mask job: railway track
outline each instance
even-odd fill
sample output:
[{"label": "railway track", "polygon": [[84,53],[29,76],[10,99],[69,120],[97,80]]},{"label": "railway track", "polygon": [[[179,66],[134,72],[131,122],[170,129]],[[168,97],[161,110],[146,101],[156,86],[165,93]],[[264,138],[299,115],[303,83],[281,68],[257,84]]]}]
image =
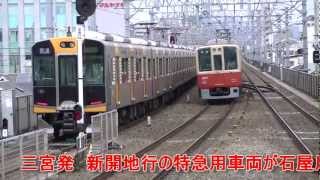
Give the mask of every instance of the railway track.
[{"label": "railway track", "polygon": [[[271,111],[276,118],[283,126],[289,134],[293,139],[299,149],[308,154],[315,155],[317,154],[319,138],[318,139],[319,125],[320,120],[314,116],[284,94],[278,89],[265,79],[257,72],[251,69],[247,64],[246,70],[247,72],[244,71],[244,74],[247,78],[251,85],[257,92],[267,106]],[[253,79],[253,77],[265,85],[265,87],[257,84]],[[262,91],[266,88],[271,91]],[[317,137],[306,137],[311,135]],[[253,74],[255,76],[250,76],[249,73]]]},{"label": "railway track", "polygon": [[[235,102],[233,102],[227,106],[223,106],[223,109],[225,109],[218,118],[209,120],[205,123],[204,119],[199,118],[202,117],[210,107],[207,105],[200,111],[192,117],[171,131],[156,140],[142,149],[135,153],[139,158],[146,154],[158,155],[165,154],[190,154],[215,130],[219,127],[219,126],[229,115],[231,113],[234,106]],[[161,179],[168,175],[171,170],[167,171],[161,171],[154,173],[145,173],[137,179]],[[93,178],[95,180],[99,180],[113,177],[116,179],[118,178],[112,175],[116,174],[115,173],[103,173]],[[199,134],[195,137],[189,137],[187,136],[194,133],[192,132],[197,132],[194,134]],[[124,175],[127,172],[122,172],[118,175]],[[170,145],[170,142],[178,142],[179,143],[174,143]],[[184,140],[180,140],[183,136]],[[185,138],[189,138],[188,140]],[[183,144],[183,146],[180,145]]]}]

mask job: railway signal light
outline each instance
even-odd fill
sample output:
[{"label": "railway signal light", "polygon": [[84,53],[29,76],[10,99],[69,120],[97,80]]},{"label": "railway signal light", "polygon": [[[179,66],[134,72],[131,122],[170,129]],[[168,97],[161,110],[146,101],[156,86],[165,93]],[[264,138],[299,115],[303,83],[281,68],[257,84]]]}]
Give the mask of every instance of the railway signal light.
[{"label": "railway signal light", "polygon": [[177,40],[175,35],[170,35],[169,40],[171,45],[172,44],[176,44]]},{"label": "railway signal light", "polygon": [[319,50],[317,50],[313,52],[313,62],[316,63],[320,63],[320,54]]},{"label": "railway signal light", "polygon": [[96,0],[76,0],[76,9],[78,13],[82,16],[87,17],[91,16],[95,11],[96,9]]}]

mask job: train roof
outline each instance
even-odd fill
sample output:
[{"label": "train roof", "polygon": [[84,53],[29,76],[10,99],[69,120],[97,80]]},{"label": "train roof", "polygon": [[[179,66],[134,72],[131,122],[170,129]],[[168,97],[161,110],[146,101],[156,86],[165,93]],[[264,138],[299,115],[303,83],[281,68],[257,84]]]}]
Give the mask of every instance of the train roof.
[{"label": "train roof", "polygon": [[234,46],[238,48],[239,48],[239,45],[238,44],[230,43],[220,43],[222,44],[217,43],[219,44],[214,44],[210,45],[202,46],[197,47],[197,51],[199,49],[208,48],[217,47],[221,46],[219,47],[224,46]]},{"label": "train roof", "polygon": [[188,50],[192,50],[192,48],[190,48],[180,45],[173,45],[168,43],[156,41],[140,39],[141,38],[125,38],[121,36],[113,34],[107,33],[103,33],[92,31],[86,31],[85,36],[85,38],[94,40],[103,41],[107,41],[120,43],[124,43],[138,45],[149,46],[158,47],[171,48]]}]

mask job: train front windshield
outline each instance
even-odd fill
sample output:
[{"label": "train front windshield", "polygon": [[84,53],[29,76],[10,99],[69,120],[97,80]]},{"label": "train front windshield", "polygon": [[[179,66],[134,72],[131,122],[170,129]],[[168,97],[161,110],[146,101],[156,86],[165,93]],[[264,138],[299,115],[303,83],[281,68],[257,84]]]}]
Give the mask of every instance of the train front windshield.
[{"label": "train front windshield", "polygon": [[44,41],[35,44],[32,48],[32,52],[33,86],[34,104],[42,106],[56,106],[56,96],[55,92],[56,90],[55,85],[56,87],[55,68],[55,59],[54,50],[52,44],[48,41]]},{"label": "train front windshield", "polygon": [[211,57],[211,53],[209,48],[205,48],[207,49],[199,49],[198,52],[198,57],[199,69],[200,73],[202,71],[210,71],[212,70]]},{"label": "train front windshield", "polygon": [[237,57],[237,48],[235,47],[224,47],[224,53],[225,65],[225,69],[228,70],[233,70],[238,68]]},{"label": "train front windshield", "polygon": [[33,65],[34,73],[33,71],[34,82],[34,86],[55,86],[55,64],[54,57],[52,56],[34,56],[33,59]]}]

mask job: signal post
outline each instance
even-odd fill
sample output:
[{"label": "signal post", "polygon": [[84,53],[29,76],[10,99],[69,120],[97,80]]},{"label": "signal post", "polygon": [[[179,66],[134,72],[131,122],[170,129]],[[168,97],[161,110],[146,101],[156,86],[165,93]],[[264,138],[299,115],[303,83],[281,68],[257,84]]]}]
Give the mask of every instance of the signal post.
[{"label": "signal post", "polygon": [[82,125],[85,123],[84,120],[84,95],[83,91],[84,83],[84,78],[83,73],[84,75],[83,68],[83,43],[85,35],[85,26],[84,24],[88,17],[95,13],[96,7],[96,0],[76,0],[76,9],[80,16],[77,16],[77,35],[78,53],[78,57],[77,61],[78,67],[77,65],[78,76],[77,74],[78,80],[78,103],[81,107],[82,109],[81,114],[82,112],[81,120],[77,121],[77,123]]}]

